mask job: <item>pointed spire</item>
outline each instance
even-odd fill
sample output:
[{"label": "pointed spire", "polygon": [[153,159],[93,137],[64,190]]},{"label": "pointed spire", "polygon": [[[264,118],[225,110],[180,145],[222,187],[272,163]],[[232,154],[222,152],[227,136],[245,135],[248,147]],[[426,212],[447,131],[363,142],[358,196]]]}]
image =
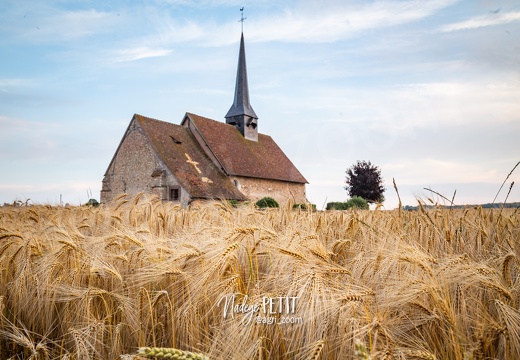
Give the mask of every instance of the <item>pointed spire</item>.
[{"label": "pointed spire", "polygon": [[257,120],[258,118],[249,101],[249,95],[247,75],[244,41],[244,37],[242,32],[241,38],[239,56],[235,89],[234,102],[225,117],[228,123],[231,117],[246,115]]}]

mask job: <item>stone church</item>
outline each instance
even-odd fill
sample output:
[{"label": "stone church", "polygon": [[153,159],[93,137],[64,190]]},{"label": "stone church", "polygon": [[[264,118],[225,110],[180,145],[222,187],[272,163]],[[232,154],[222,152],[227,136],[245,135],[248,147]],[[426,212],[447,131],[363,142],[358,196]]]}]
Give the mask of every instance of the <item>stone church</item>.
[{"label": "stone church", "polygon": [[132,119],[109,165],[102,182],[101,202],[106,203],[123,193],[133,195],[142,191],[156,195],[163,200],[178,202],[184,207],[197,200],[250,200],[255,201],[265,196],[274,197],[280,204],[306,202],[305,184],[308,182],[271,137],[258,132],[258,117],[250,104],[243,33],[241,37],[234,100],[232,105],[225,117],[226,123],[220,122],[187,112],[179,125],[135,114]]}]

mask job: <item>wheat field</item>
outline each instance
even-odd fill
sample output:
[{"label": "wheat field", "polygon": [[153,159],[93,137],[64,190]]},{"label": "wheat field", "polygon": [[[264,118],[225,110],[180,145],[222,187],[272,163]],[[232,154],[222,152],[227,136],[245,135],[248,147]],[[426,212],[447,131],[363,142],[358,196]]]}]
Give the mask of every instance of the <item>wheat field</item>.
[{"label": "wheat field", "polygon": [[[485,210],[481,208],[420,210],[415,212],[387,211],[350,211],[312,212],[285,208],[262,211],[250,206],[234,207],[217,202],[186,210],[156,198],[139,195],[135,197],[121,196],[113,204],[96,207],[65,207],[37,206],[0,208],[0,359],[138,359],[138,347],[170,347],[204,354],[214,359],[520,359],[520,212],[513,209]],[[233,294],[237,303],[260,304],[267,298],[289,297],[297,299],[290,323],[278,323],[283,314],[272,314],[276,323],[247,323],[245,313],[231,310],[224,318],[223,302]]]}]

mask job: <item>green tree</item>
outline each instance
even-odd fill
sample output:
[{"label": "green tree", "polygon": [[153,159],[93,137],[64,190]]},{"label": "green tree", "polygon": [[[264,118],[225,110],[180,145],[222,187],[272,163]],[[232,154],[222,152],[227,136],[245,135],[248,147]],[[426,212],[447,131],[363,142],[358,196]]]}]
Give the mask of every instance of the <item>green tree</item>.
[{"label": "green tree", "polygon": [[383,194],[385,190],[382,178],[380,169],[369,161],[359,161],[358,159],[357,163],[348,168],[346,172],[346,186],[345,188],[352,198],[356,196],[363,198],[369,203],[374,203],[383,202],[384,198]]}]

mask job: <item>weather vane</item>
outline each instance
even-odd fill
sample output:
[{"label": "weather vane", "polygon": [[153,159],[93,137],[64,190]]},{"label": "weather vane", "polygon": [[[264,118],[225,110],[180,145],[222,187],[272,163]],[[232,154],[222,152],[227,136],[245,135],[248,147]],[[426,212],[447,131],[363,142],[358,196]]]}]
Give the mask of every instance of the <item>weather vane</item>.
[{"label": "weather vane", "polygon": [[241,29],[243,33],[243,25],[244,21],[248,18],[246,17],[245,19],[243,15],[244,7],[240,8],[241,15],[241,19],[238,21],[241,22]]}]

